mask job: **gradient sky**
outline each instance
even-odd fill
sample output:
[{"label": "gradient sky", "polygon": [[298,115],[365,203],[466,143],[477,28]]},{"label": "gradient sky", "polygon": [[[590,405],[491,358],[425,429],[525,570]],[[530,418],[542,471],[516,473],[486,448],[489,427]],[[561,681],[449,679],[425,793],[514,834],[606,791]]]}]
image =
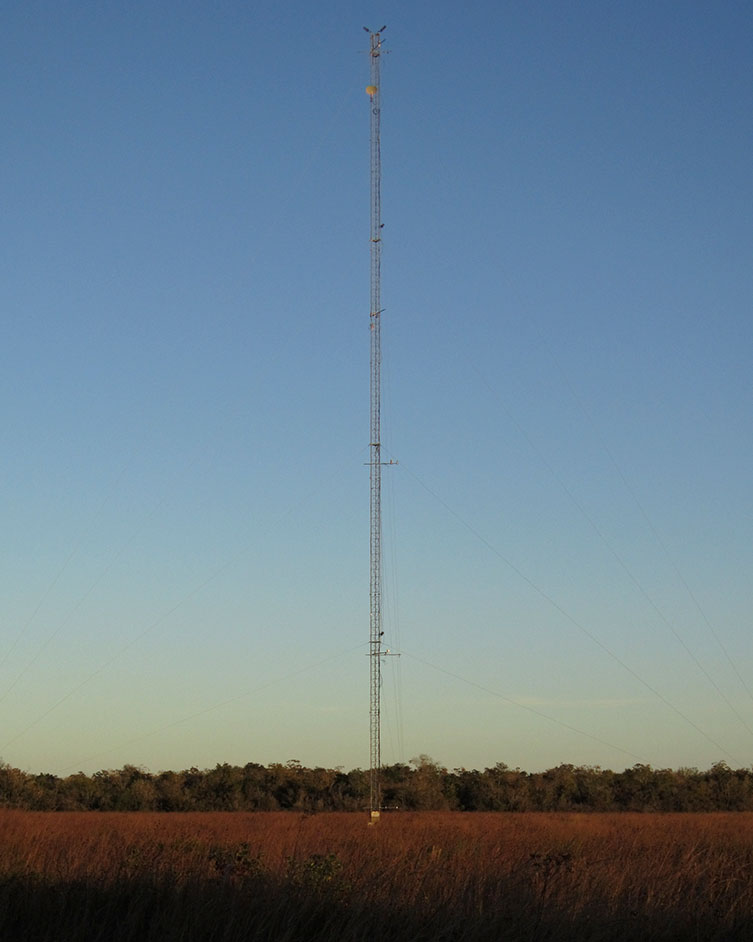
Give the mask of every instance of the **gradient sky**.
[{"label": "gradient sky", "polygon": [[3,463],[0,661],[0,757],[16,767],[64,774],[135,763],[154,770],[252,761],[352,767],[368,765],[368,594],[369,116],[366,26],[387,26],[382,76],[384,453],[400,463],[384,473],[385,638],[403,657],[385,662],[383,759],[395,763],[425,752],[449,767],[507,764],[533,770],[565,762],[613,767],[753,764],[751,325],[753,9],[744,2],[384,2],[9,2],[0,29],[3,209],[0,290]]}]

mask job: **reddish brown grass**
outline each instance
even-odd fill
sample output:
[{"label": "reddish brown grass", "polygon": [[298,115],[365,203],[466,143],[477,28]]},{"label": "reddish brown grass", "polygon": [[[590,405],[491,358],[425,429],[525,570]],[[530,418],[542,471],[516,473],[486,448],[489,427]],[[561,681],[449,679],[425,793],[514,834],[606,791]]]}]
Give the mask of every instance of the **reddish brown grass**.
[{"label": "reddish brown grass", "polygon": [[357,940],[628,940],[729,940],[753,938],[753,814],[638,815],[404,813],[384,816],[377,828],[367,828],[365,815],[269,813],[105,814],[0,811],[0,939],[78,939]]}]

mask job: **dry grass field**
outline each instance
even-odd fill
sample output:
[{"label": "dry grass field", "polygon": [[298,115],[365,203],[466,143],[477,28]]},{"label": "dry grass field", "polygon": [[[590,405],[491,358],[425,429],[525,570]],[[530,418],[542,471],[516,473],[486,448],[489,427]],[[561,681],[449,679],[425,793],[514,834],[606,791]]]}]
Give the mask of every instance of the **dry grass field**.
[{"label": "dry grass field", "polygon": [[0,811],[0,940],[50,940],[276,940],[458,940],[745,940],[753,938],[753,813],[707,815],[407,813],[386,814],[378,827],[367,828],[365,814],[241,813],[137,814]]}]

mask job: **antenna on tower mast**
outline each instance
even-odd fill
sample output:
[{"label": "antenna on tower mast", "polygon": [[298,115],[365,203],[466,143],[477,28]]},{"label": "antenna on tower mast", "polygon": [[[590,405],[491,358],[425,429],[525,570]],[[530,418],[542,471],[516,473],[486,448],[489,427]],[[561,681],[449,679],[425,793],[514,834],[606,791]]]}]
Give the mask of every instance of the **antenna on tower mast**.
[{"label": "antenna on tower mast", "polygon": [[384,654],[382,646],[382,631],[381,465],[381,228],[380,78],[380,63],[383,27],[376,32],[363,27],[370,35],[370,83],[366,89],[370,102],[370,146],[371,218],[370,237],[371,270],[370,305],[370,596],[370,625],[369,648],[370,678],[370,825],[379,820],[381,804],[380,774],[381,766],[381,665]]}]

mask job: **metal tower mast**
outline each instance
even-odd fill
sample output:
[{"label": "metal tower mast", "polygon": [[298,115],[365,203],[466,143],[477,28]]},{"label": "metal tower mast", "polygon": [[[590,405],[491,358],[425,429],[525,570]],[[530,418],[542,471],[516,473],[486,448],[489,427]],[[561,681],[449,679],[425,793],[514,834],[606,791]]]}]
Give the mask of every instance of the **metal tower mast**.
[{"label": "metal tower mast", "polygon": [[370,674],[370,822],[374,823],[379,817],[381,801],[380,786],[381,752],[381,698],[382,632],[381,465],[381,300],[380,295],[381,237],[380,77],[381,35],[385,27],[376,32],[366,29],[370,34],[370,83],[367,89],[370,101],[370,150],[371,212],[370,243],[371,265],[370,312],[370,595],[370,629],[369,652]]}]

